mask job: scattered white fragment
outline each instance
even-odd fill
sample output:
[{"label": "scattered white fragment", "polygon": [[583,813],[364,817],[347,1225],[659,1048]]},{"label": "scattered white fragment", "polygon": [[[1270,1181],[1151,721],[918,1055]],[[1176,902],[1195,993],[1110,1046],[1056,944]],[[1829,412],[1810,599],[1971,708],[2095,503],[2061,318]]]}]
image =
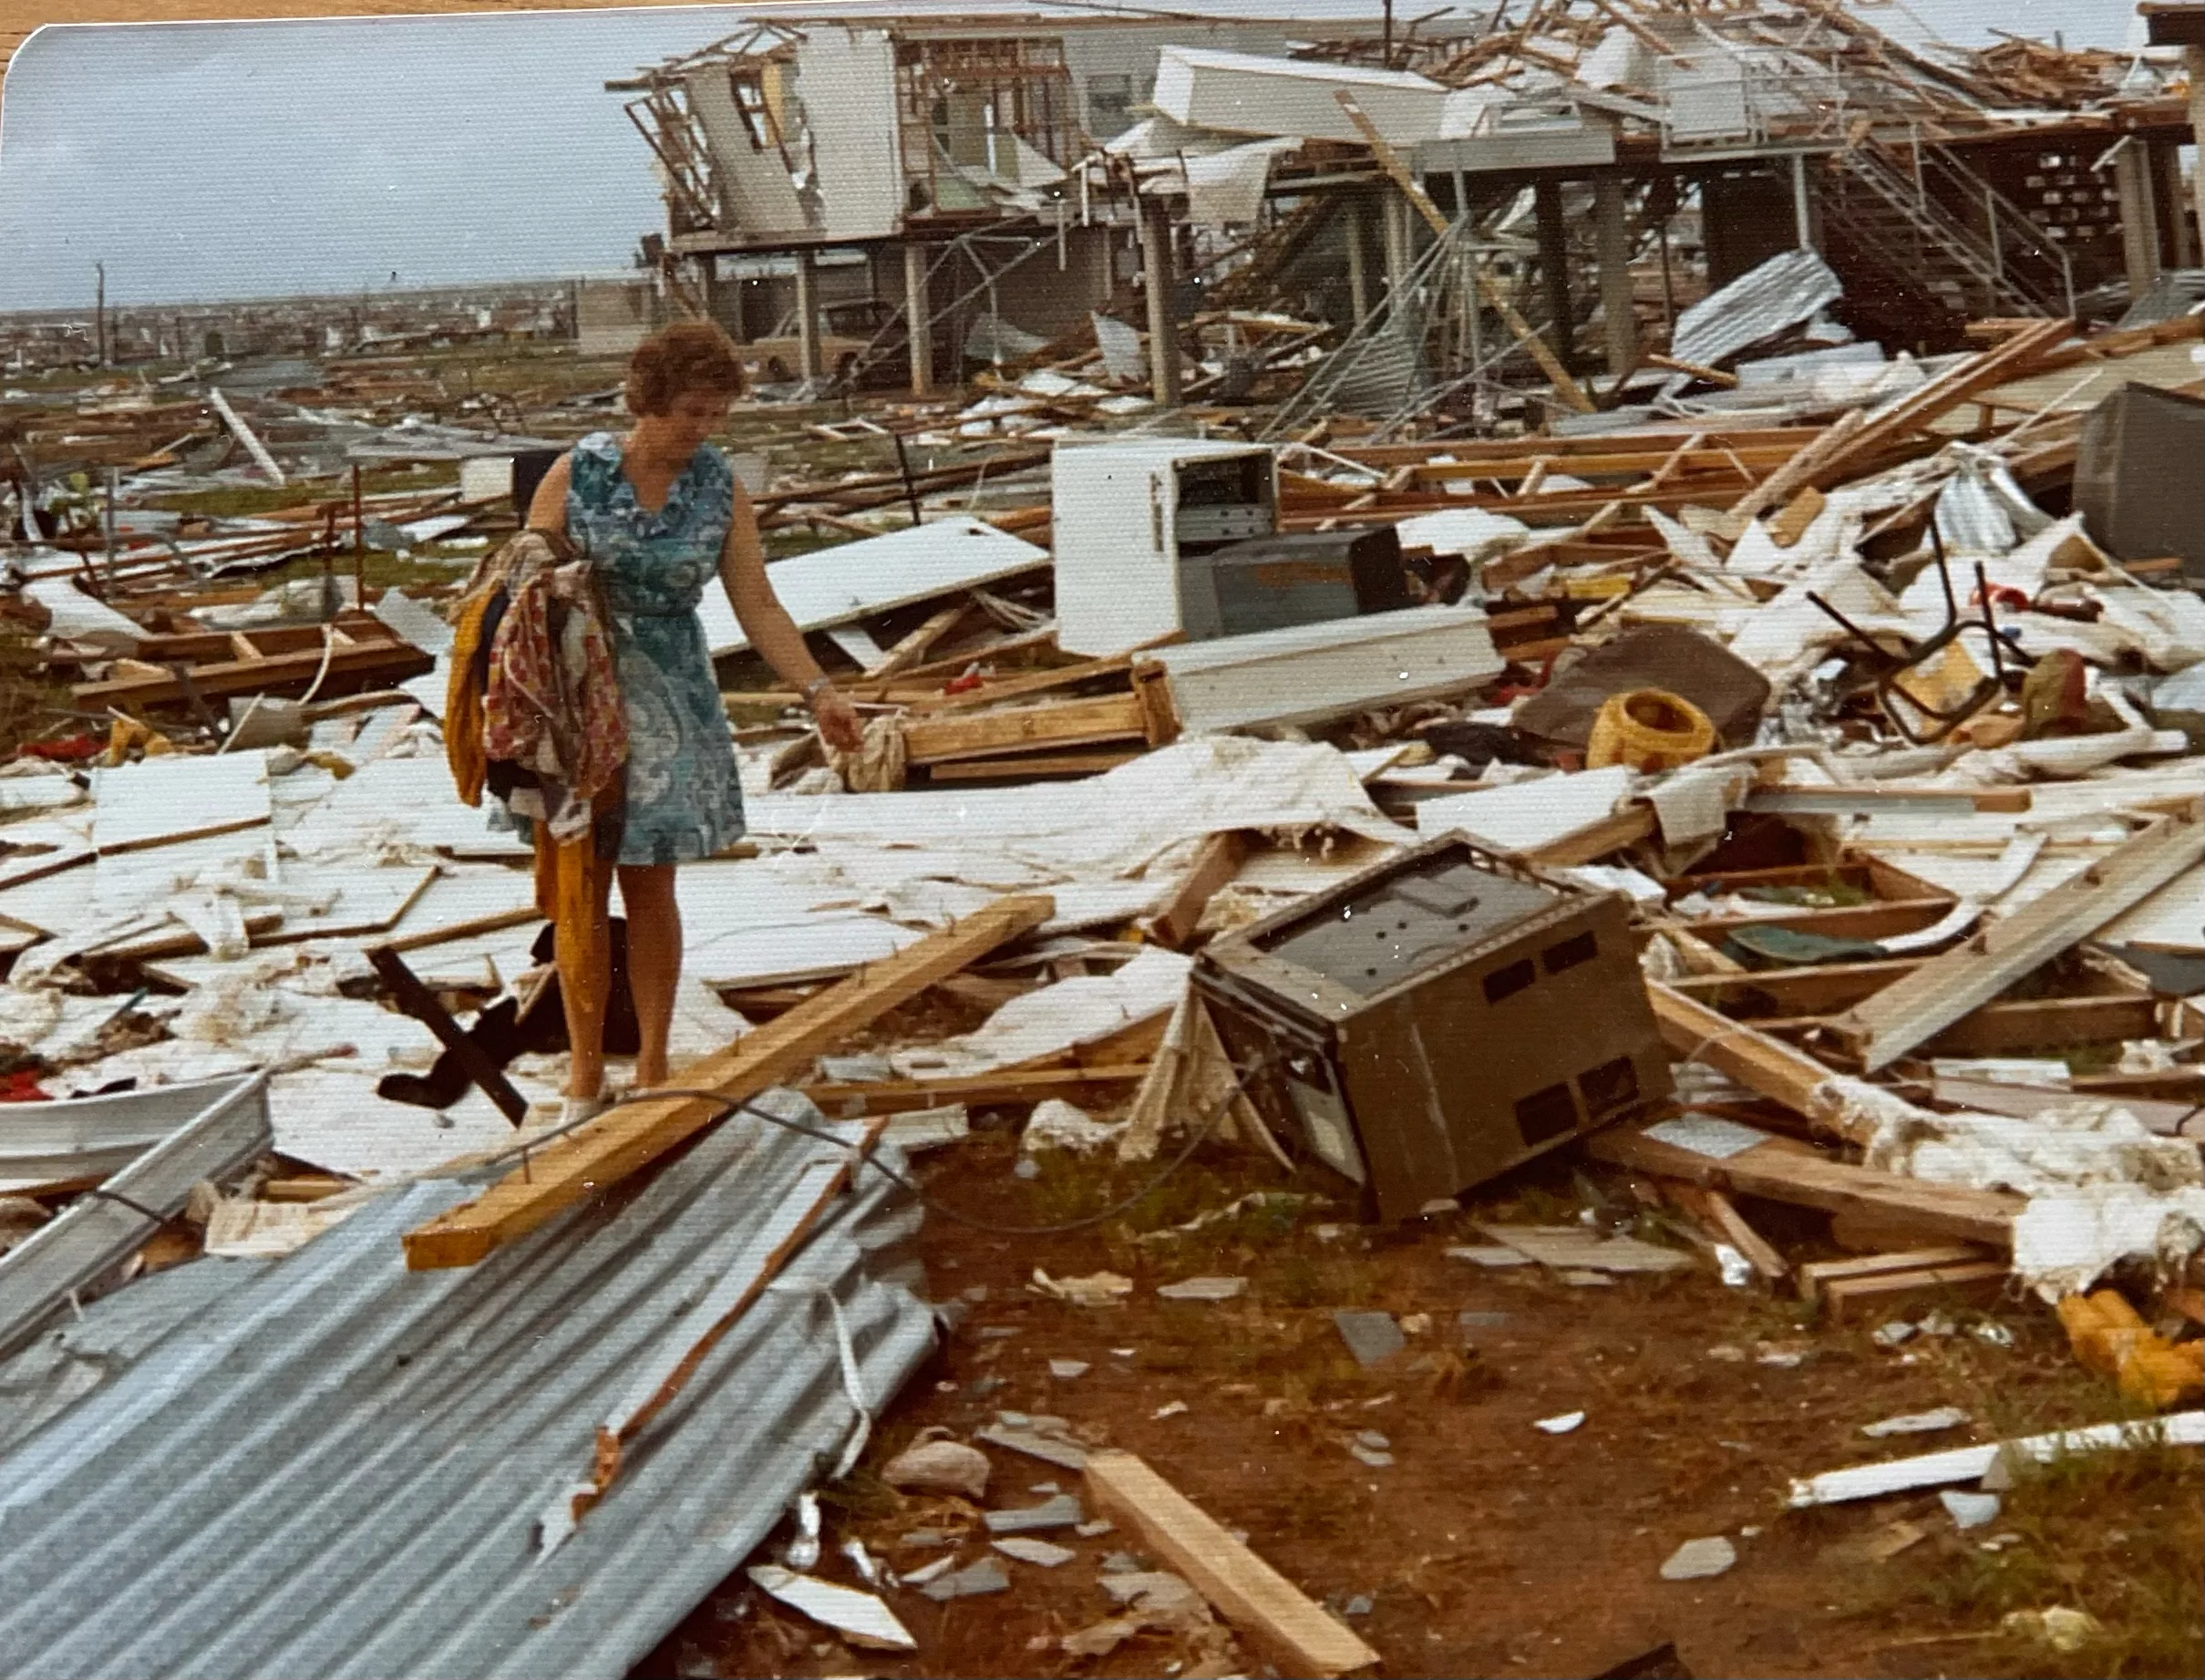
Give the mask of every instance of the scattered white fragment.
[{"label": "scattered white fragment", "polygon": [[1043,1269],[1036,1267],[1034,1273],[1034,1287],[1044,1294],[1077,1304],[1094,1306],[1116,1305],[1133,1290],[1132,1279],[1107,1271],[1073,1278],[1054,1279]]},{"label": "scattered white fragment", "polygon": [[1074,1550],[1040,1539],[1025,1536],[1011,1536],[992,1541],[994,1550],[1016,1560],[1040,1567],[1054,1569],[1074,1559],[1077,1554]]},{"label": "scattered white fragment", "polygon": [[769,1564],[751,1567],[748,1578],[770,1596],[841,1634],[852,1644],[864,1648],[914,1651],[918,1643],[886,1604],[876,1596]]},{"label": "scattered white fragment", "polygon": [[2159,1443],[2187,1446],[2205,1445],[2205,1411],[2193,1410],[2138,1423],[2109,1423],[1889,1461],[1852,1467],[1792,1481],[1788,1503],[1794,1508],[1839,1502],[1982,1478],[2003,1452],[2014,1461],[2046,1462],[2064,1454],[2085,1450],[2122,1448]]},{"label": "scattered white fragment", "polygon": [[1664,1580],[1683,1581],[1705,1579],[1721,1575],[1736,1564],[1736,1553],[1733,1543],[1727,1537],[1716,1536],[1685,1541],[1660,1566],[1660,1575]]},{"label": "scattered white fragment", "polygon": [[1159,1298],[1177,1301],[1220,1302],[1235,1298],[1245,1293],[1249,1280],[1243,1276],[1198,1276],[1159,1286],[1156,1293]]},{"label": "scattered white fragment", "polygon": [[2002,1619],[2001,1630],[2035,1637],[2062,1653],[2073,1653],[2104,1632],[2101,1623],[2087,1613],[2061,1605],[2033,1611],[2013,1611]]},{"label": "scattered white fragment", "polygon": [[1159,1420],[1185,1414],[1190,1409],[1185,1402],[1174,1400],[1160,1407],[1152,1414],[1153,1418]]},{"label": "scattered white fragment", "polygon": [[1052,1377],[1063,1380],[1074,1379],[1085,1374],[1090,1367],[1088,1362],[1068,1359],[1050,1359],[1047,1364]]},{"label": "scattered white fragment", "polygon": [[906,1585],[922,1585],[937,1578],[950,1569],[954,1561],[954,1553],[942,1556],[914,1570],[902,1572],[900,1579]]},{"label": "scattered white fragment", "polygon": [[1872,1332],[1870,1338],[1876,1345],[1887,1348],[1895,1348],[1916,1335],[1914,1324],[1904,1321],[1894,1320],[1884,1324]]},{"label": "scattered white fragment", "polygon": [[1986,1525],[1998,1516],[2002,1508],[2001,1498],[1995,1493],[1968,1492],[1944,1489],[1940,1492],[1940,1500],[1954,1521],[1956,1528],[1963,1531]]},{"label": "scattered white fragment", "polygon": [[1489,1268],[1516,1267],[1536,1263],[1530,1257],[1514,1249],[1500,1244],[1449,1246],[1443,1251],[1447,1257]]},{"label": "scattered white fragment", "polygon": [[1874,1439],[1901,1435],[1935,1432],[1962,1426],[1969,1421],[1969,1414],[1958,1407],[1947,1406],[1926,1412],[1892,1417],[1862,1427],[1860,1433]]},{"label": "scattered white fragment", "polygon": [[1728,1243],[1719,1242],[1715,1245],[1714,1252],[1724,1284],[1729,1288],[1738,1289],[1749,1287],[1754,1283],[1755,1273],[1752,1265],[1739,1251]]},{"label": "scattered white fragment", "polygon": [[1533,1427],[1550,1435],[1561,1435],[1576,1430],[1585,1420],[1587,1414],[1580,1410],[1534,1421]]}]

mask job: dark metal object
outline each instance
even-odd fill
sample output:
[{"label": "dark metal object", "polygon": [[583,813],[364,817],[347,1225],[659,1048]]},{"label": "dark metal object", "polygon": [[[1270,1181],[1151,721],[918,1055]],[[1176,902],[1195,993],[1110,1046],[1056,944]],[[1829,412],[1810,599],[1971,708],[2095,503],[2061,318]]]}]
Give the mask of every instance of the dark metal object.
[{"label": "dark metal object", "polygon": [[403,1011],[426,1025],[511,1123],[517,1127],[524,1120],[529,1105],[501,1073],[388,945],[379,945],[366,952],[369,961]]},{"label": "dark metal object", "polygon": [[[1807,592],[1807,598],[1857,642],[1882,665],[1874,680],[1878,702],[1892,727],[1914,745],[1929,745],[1942,739],[2004,692],[2004,662],[2026,663],[1999,633],[1994,621],[1992,592],[1982,562],[1975,563],[1976,598],[1981,621],[1963,617],[1950,578],[1949,565],[1941,537],[1932,522],[1928,530],[1945,600],[1946,620],[1941,628],[1921,643],[1901,636],[1906,651],[1895,656],[1816,592]],[[1901,710],[1889,703],[1901,676],[1941,655],[1946,647],[1972,629],[1981,629],[1987,642],[1992,669],[1956,706],[1942,710],[1903,690],[1898,690],[1909,706],[1931,719],[1935,727],[1918,734]]]},{"label": "dark metal object", "polygon": [[1200,557],[1182,559],[1182,614],[1189,641],[1237,635],[1404,608],[1412,604],[1398,535],[1393,526],[1371,526],[1355,529],[1262,536],[1227,543]]},{"label": "dark metal object", "polygon": [[1332,1168],[1363,1186],[1370,1209],[1385,1221],[1414,1216],[1427,1201],[1454,1195],[1670,1091],[1667,1058],[1646,997],[1621,896],[1561,891],[1453,832],[1397,855],[1315,897],[1210,945],[1198,958],[1193,977],[1231,1057],[1242,1066],[1266,1056],[1273,1063],[1248,1089],[1258,1108]]},{"label": "dark metal object", "polygon": [[2179,556],[2183,575],[2193,582],[2205,582],[2205,400],[2130,382],[2105,397],[2085,418],[2077,446],[2072,500],[2094,541],[2125,562]]},{"label": "dark metal object", "polygon": [[1586,747],[1602,705],[1615,695],[1647,688],[1660,689],[1689,701],[1707,716],[1725,744],[1737,747],[1752,741],[1771,689],[1767,676],[1707,636],[1682,626],[1647,625],[1633,628],[1559,669],[1542,690],[1524,702],[1511,719],[1511,727],[1524,735],[1580,748]]}]

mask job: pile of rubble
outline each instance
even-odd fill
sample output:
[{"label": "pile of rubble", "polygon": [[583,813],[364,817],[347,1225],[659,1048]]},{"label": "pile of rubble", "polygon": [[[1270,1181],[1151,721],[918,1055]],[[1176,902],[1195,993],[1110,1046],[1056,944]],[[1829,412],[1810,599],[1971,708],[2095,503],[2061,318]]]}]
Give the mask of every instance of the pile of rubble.
[{"label": "pile of rubble", "polygon": [[[1987,1520],[1956,1487],[2066,1452],[2205,1440],[2205,631],[2197,309],[2112,325],[1996,314],[1941,355],[1829,342],[1843,283],[1810,249],[1776,256],[1674,314],[1663,355],[1631,355],[1596,402],[1527,329],[1452,388],[1371,371],[1394,320],[1328,325],[1291,310],[1288,240],[1176,338],[1195,368],[1173,408],[1139,333],[1109,315],[987,377],[972,401],[738,408],[735,447],[776,553],[770,581],[868,722],[861,751],[826,750],[716,592],[703,611],[745,777],[749,838],[684,871],[676,1088],[560,1129],[565,1049],[527,850],[452,799],[439,727],[457,572],[510,531],[549,454],[604,418],[606,387],[457,398],[432,361],[355,366],[249,395],[220,382],[11,406],[20,486],[5,510],[14,755],[0,773],[0,1448],[9,1456],[0,1635],[42,1673],[110,1673],[189,1645],[193,1671],[626,1672],[739,1569],[755,1592],[871,1653],[920,1648],[902,1613],[1037,1579],[1108,1535],[1104,1613],[1027,1647],[1055,1664],[1169,1641],[1185,1675],[1376,1664],[1349,1599],[1321,1604],[1132,1451],[1127,1422],[1013,1410],[912,1441],[907,1386],[988,1293],[929,1304],[928,1211],[1010,1242],[1088,1232],[1111,1262],[1154,1240],[1183,1257],[1272,1211],[1320,1206],[1395,1231],[1493,1205],[1565,1161],[1584,1217],[1488,1217],[1449,1260],[1633,1289],[1695,1272],[1884,1347],[2041,1315],[2120,1394],[2111,1424],[1795,1474],[1794,1509],[1938,1488],[1960,1529]],[[1425,82],[1456,119],[1566,86],[1633,125],[1646,42],[1674,51],[1667,9],[1546,4],[1501,36],[1295,64],[1361,84],[1331,145],[1391,155],[1362,103]],[[1870,48],[1838,8],[1805,6],[1774,36],[1737,7],[1695,24],[1779,68],[1810,56],[1862,103],[1953,128],[2009,98],[2110,100],[2120,66],[2009,44],[1954,67]],[[1187,195],[1236,189],[1190,118],[1247,65],[1189,51],[1149,131],[1097,167]],[[989,1225],[951,1191],[1003,1164],[1010,1195],[1040,1198],[1069,1163],[1121,1195],[1096,1212]],[[1352,1305],[1333,1322],[1358,1368],[1438,1342],[1428,1315]],[[1072,1320],[1135,1293],[1122,1271],[1034,1269],[1021,1299]],[[1448,220],[1424,260],[1469,294],[1514,203]],[[1194,1170],[1266,1186],[1146,1232],[1127,1212]],[[866,1466],[892,1491],[890,1518],[823,1518],[815,1485],[861,1486]],[[1734,1540],[1703,1535],[1669,1556],[1663,1580],[1704,1579],[1736,1562]],[[988,1507],[990,1475],[1039,1462],[1080,1484]],[[1241,1301],[1249,1279],[1199,1271],[1152,1292],[1176,1304]],[[1891,1418],[1874,1439],[1963,1427],[1946,1409]],[[158,503],[252,491],[260,510],[197,514]],[[1394,1463],[1386,1434],[1343,1435],[1358,1467]],[[267,1564],[314,1583],[315,1603],[266,1592]]]}]

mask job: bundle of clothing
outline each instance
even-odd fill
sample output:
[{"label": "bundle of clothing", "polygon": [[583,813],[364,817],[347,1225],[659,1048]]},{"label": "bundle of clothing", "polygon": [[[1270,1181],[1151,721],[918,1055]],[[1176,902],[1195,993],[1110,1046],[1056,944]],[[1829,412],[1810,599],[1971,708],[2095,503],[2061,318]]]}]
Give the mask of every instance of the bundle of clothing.
[{"label": "bundle of clothing", "polygon": [[447,698],[446,737],[448,759],[462,801],[479,806],[485,788],[516,817],[541,826],[554,841],[570,842],[590,834],[617,798],[628,753],[628,738],[605,607],[590,563],[558,532],[525,529],[487,558],[469,580],[450,613],[456,633]]}]

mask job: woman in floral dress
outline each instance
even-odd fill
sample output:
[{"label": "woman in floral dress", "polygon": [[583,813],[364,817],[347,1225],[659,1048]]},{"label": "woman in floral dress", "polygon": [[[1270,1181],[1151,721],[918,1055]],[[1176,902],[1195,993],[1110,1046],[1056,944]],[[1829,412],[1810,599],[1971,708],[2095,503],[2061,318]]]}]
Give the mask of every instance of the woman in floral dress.
[{"label": "woman in floral dress", "polygon": [[[586,436],[555,463],[532,496],[530,526],[562,532],[593,563],[609,615],[629,741],[617,874],[628,930],[628,968],[641,1038],[634,1084],[640,1091],[666,1083],[668,1036],[682,962],[682,929],[674,881],[676,864],[720,853],[744,833],[741,784],[697,604],[716,572],[749,643],[804,696],[829,746],[854,750],[861,735],[855,710],[821,671],[770,585],[751,503],[723,455],[706,440],[723,425],[745,382],[734,344],[710,323],[681,323],[654,335],[634,352],[624,388],[632,428]],[[604,986],[564,987],[572,1057],[565,1118],[577,1118],[603,1106],[603,1012],[577,1019]],[[601,921],[608,907],[609,879],[597,905]]]}]

